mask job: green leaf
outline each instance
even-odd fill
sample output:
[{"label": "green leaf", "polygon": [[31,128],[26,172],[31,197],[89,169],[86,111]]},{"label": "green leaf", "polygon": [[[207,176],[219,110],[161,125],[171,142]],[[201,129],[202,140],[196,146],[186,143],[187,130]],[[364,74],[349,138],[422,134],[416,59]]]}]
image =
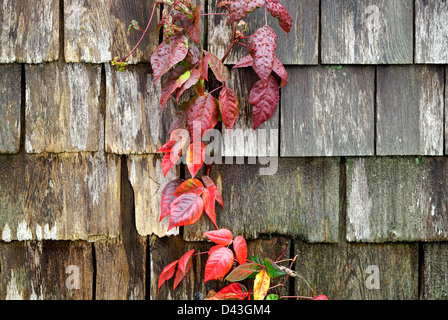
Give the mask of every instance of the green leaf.
[{"label": "green leaf", "polygon": [[286,275],[286,272],[280,269],[280,267],[272,260],[268,258],[265,258],[264,261],[264,265],[266,269],[266,271],[270,278],[275,278],[281,276]]},{"label": "green leaf", "polygon": [[234,282],[242,281],[260,270],[260,268],[258,264],[254,262],[250,262],[252,263],[247,263],[240,265],[232,270],[226,278],[227,281]]},{"label": "green leaf", "polygon": [[266,300],[278,300],[279,298],[279,296],[275,294],[269,294],[266,298]]}]

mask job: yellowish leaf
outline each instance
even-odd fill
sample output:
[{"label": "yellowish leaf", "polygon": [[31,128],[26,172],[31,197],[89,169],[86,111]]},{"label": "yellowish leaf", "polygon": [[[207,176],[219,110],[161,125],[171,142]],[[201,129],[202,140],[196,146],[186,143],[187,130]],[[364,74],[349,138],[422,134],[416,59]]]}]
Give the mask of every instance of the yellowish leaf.
[{"label": "yellowish leaf", "polygon": [[258,273],[255,278],[254,285],[254,300],[263,300],[267,293],[269,288],[270,282],[270,278],[265,269],[264,269]]}]

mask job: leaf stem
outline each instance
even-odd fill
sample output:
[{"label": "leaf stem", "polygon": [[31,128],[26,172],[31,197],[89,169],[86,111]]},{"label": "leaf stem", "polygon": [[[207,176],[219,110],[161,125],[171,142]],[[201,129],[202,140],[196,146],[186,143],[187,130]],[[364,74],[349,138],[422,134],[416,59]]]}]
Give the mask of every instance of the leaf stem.
[{"label": "leaf stem", "polygon": [[152,13],[149,21],[141,37],[137,43],[131,51],[121,60],[119,61],[121,62],[125,61],[129,56],[133,54],[133,52],[137,49],[147,32],[151,23],[155,12],[155,8],[157,7],[157,2],[156,2],[153,7]]},{"label": "leaf stem", "polygon": [[221,60],[224,64],[224,62],[229,54],[235,43],[235,39],[237,28],[237,24],[235,21],[233,24],[232,39],[230,44],[226,52]]},{"label": "leaf stem", "polygon": [[265,23],[266,27],[268,25],[267,12],[267,0],[265,0],[265,7],[264,5],[265,13]]},{"label": "leaf stem", "polygon": [[204,14],[200,14],[200,16],[210,16],[221,15],[230,16],[230,14],[228,13],[208,13]]}]

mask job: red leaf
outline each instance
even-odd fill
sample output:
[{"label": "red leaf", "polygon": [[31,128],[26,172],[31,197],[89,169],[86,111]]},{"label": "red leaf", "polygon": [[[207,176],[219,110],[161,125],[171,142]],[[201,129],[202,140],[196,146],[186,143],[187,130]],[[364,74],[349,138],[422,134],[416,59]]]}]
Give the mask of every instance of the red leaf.
[{"label": "red leaf", "polygon": [[253,64],[253,59],[251,55],[249,54],[240,60],[233,68],[238,68],[251,67]]},{"label": "red leaf", "polygon": [[261,7],[265,4],[265,0],[236,0],[231,3],[229,8],[230,8],[231,17],[228,22],[228,24],[232,23],[241,19],[245,17],[250,13]]},{"label": "red leaf", "polygon": [[168,142],[162,146],[160,150],[156,151],[159,153],[163,153],[182,150],[189,138],[187,132],[183,129],[176,129],[172,131],[170,131],[170,137],[169,142]]},{"label": "red leaf", "polygon": [[258,128],[262,124],[273,116],[276,110],[278,103],[280,99],[279,94],[279,85],[277,79],[272,75],[267,79],[269,80],[264,82],[261,80],[255,84],[250,93],[249,100],[250,104],[253,105],[254,130]]},{"label": "red leaf", "polygon": [[208,239],[217,244],[226,246],[231,244],[233,239],[233,236],[231,231],[227,229],[217,229],[219,230],[207,231],[209,232],[204,232],[204,234]]},{"label": "red leaf", "polygon": [[320,295],[315,297],[311,300],[330,300],[326,297],[328,296],[322,295]]},{"label": "red leaf", "polygon": [[207,176],[203,176],[202,179],[203,182],[206,188],[213,194],[215,194],[215,198],[218,203],[220,203],[223,208],[224,208],[223,200],[221,194],[219,190],[214,183],[211,178]]},{"label": "red leaf", "polygon": [[203,51],[207,54],[210,54],[210,58],[208,63],[216,78],[219,82],[224,83],[228,81],[230,77],[230,74],[228,68],[224,65],[222,61],[214,55],[205,51]]},{"label": "red leaf", "polygon": [[194,252],[194,249],[187,251],[179,260],[179,263],[178,268],[185,274],[187,273],[186,268],[187,264],[191,257]]},{"label": "red leaf", "polygon": [[183,194],[188,193],[193,193],[198,195],[202,193],[205,189],[204,186],[200,180],[196,179],[190,179],[183,182],[174,193],[175,196],[178,197]]},{"label": "red leaf", "polygon": [[276,47],[276,41],[277,37],[274,31],[269,26],[265,26],[260,28],[249,38],[248,45],[248,50],[254,60],[252,67],[263,82],[269,77],[272,72],[274,65],[274,60]]},{"label": "red leaf", "polygon": [[235,253],[237,261],[238,259],[239,264],[245,264],[247,259],[247,244],[245,239],[241,236],[237,236],[233,241],[233,246]]},{"label": "red leaf", "polygon": [[289,33],[292,27],[292,19],[290,15],[284,6],[280,4],[278,0],[268,0],[266,7],[270,12],[273,17],[278,19],[279,23],[281,27],[285,32]]},{"label": "red leaf", "polygon": [[239,110],[239,102],[237,94],[233,90],[229,89],[225,84],[220,93],[219,98],[221,113],[223,122],[227,129],[232,129],[238,116]]},{"label": "red leaf", "polygon": [[194,134],[194,130],[198,130],[199,134],[201,139],[204,133],[204,132],[215,127],[218,122],[219,116],[219,108],[218,104],[216,100],[212,95],[208,94],[206,97],[200,96],[195,97],[191,104],[189,106],[187,110],[187,126],[190,133],[191,137],[196,137]]},{"label": "red leaf", "polygon": [[216,245],[214,246],[209,249],[208,254],[209,256],[216,250],[220,248],[225,247],[224,245]]},{"label": "red leaf", "polygon": [[180,283],[191,268],[193,264],[191,258],[187,263],[185,267],[185,272],[183,272],[178,268],[176,272],[173,286],[173,290],[175,290],[179,283]]},{"label": "red leaf", "polygon": [[233,265],[234,255],[231,250],[225,247],[221,247],[213,251],[213,253],[209,255],[205,266],[204,283],[210,280],[221,279],[229,272]]},{"label": "red leaf", "polygon": [[172,202],[170,209],[170,218],[168,230],[174,227],[176,227],[194,224],[198,220],[202,214],[203,210],[203,202],[201,197],[193,193],[183,194]]},{"label": "red leaf", "polygon": [[204,189],[202,193],[202,197],[204,204],[204,210],[216,228],[218,229],[218,227],[216,221],[215,204],[215,200],[208,189]]},{"label": "red leaf", "polygon": [[248,295],[247,289],[242,284],[238,283],[232,283],[215,293],[209,300],[244,300]]},{"label": "red leaf", "polygon": [[179,153],[171,152],[167,152],[162,159],[161,165],[162,167],[162,171],[165,178],[166,176],[171,169],[177,162],[180,158],[181,154],[180,156],[181,150]]},{"label": "red leaf", "polygon": [[154,75],[154,82],[157,82],[159,78],[170,70],[174,66],[185,58],[188,52],[188,42],[187,38],[183,33],[179,32],[174,36],[169,39],[169,45],[164,41],[160,44],[151,57],[151,64]]},{"label": "red leaf", "polygon": [[273,70],[282,80],[280,86],[281,87],[285,86],[287,83],[288,79],[288,75],[286,70],[282,63],[277,56],[274,56],[274,65]]},{"label": "red leaf", "polygon": [[188,168],[192,178],[194,178],[199,170],[202,166],[205,158],[205,144],[202,142],[194,142],[192,143],[191,143],[187,151],[186,160],[187,168]]},{"label": "red leaf", "polygon": [[185,129],[187,120],[186,113],[184,110],[177,110],[173,116],[173,121],[170,127],[168,134],[171,134],[174,130],[181,129]]},{"label": "red leaf", "polygon": [[200,42],[200,11],[201,7],[197,6],[193,11],[193,21],[192,21],[184,16],[184,19],[181,20],[181,24],[184,28],[189,37],[195,42],[199,44]]},{"label": "red leaf", "polygon": [[170,279],[174,274],[175,270],[175,268],[179,260],[176,260],[165,267],[162,271],[159,277],[158,284],[158,290],[159,290],[161,286],[165,281]]},{"label": "red leaf", "polygon": [[178,199],[177,198],[174,194],[174,193],[180,185],[181,185],[182,181],[181,179],[177,179],[169,182],[168,183],[165,187],[162,192],[161,203],[161,210],[160,221],[170,213],[170,206],[174,200]]}]

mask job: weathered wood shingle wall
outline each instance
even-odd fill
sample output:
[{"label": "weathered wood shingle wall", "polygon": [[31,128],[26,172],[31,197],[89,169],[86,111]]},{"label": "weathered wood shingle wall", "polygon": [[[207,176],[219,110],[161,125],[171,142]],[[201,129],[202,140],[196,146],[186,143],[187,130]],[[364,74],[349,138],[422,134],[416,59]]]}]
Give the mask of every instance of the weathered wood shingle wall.
[{"label": "weathered wood shingle wall", "polygon": [[[219,209],[218,224],[248,238],[249,253],[277,257],[287,248],[286,257],[299,256],[294,269],[310,283],[316,294],[326,293],[330,299],[448,299],[448,132],[447,127],[448,1],[390,0],[283,0],[295,21],[291,34],[284,35],[273,18],[269,20],[279,33],[278,55],[287,65],[290,83],[282,89],[280,106],[273,118],[251,136],[245,132],[252,128],[251,110],[246,97],[255,79],[245,69],[232,72],[232,87],[242,96],[240,117],[235,127],[241,131],[244,145],[233,146],[232,137],[223,132],[222,152],[226,157],[238,157],[239,164],[217,164],[212,167],[212,177],[223,193],[225,210]],[[153,1],[4,0],[0,7],[0,299],[191,299],[223,285],[215,281],[202,285],[206,256],[198,256],[187,278],[174,293],[168,284],[157,293],[157,280],[162,268],[190,249],[208,250],[202,232],[212,224],[203,218],[196,225],[166,231],[167,225],[159,222],[160,194],[166,182],[189,174],[179,165],[164,179],[156,152],[165,141],[175,110],[172,104],[162,111],[159,105],[160,84],[154,84],[148,59],[159,37],[147,37],[131,59],[132,65],[122,74],[108,64],[113,57],[125,55],[139,38],[125,33],[132,18],[142,23],[150,17]],[[211,52],[221,56],[230,31],[221,16],[209,17],[201,39]],[[288,289],[289,294],[309,295],[314,293],[298,278]],[[252,29],[264,22],[264,12],[255,12],[247,21]],[[229,55],[228,63],[233,64],[246,53],[242,46]],[[214,10],[217,0],[202,1],[206,10]],[[371,286],[371,272],[378,272],[379,286]],[[270,165],[276,166],[275,174],[259,174]],[[256,157],[275,156],[269,164]]]}]

